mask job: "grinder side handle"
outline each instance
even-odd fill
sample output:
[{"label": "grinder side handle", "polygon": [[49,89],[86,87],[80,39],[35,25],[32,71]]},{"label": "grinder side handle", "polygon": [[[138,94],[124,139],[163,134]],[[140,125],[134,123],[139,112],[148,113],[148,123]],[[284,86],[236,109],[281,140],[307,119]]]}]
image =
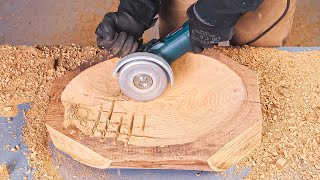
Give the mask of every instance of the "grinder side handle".
[{"label": "grinder side handle", "polygon": [[189,23],[187,20],[187,22],[183,24],[183,25],[172,32],[165,37],[162,42],[156,45],[150,49],[150,52],[157,55],[162,57],[164,59],[170,64],[191,50],[191,48],[189,38],[190,38],[189,31]]}]

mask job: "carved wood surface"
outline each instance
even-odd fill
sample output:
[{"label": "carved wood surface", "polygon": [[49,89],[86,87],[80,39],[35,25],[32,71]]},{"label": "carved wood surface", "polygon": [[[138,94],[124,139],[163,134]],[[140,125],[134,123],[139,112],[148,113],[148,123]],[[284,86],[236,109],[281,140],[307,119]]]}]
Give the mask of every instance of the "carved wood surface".
[{"label": "carved wood surface", "polygon": [[[81,162],[98,168],[117,167],[182,169],[214,170],[219,171],[226,169],[260,144],[261,124],[261,115],[257,79],[255,73],[245,67],[234,62],[227,57],[217,53],[210,53],[210,57],[202,55],[187,54],[172,64],[175,77],[175,86],[168,88],[160,98],[149,102],[138,102],[128,98],[121,93],[117,84],[117,80],[110,77],[118,59],[106,61],[94,66],[83,64],[77,69],[69,73],[57,80],[53,87],[50,104],[46,114],[47,125],[51,138],[57,147]],[[93,63],[101,62],[104,58],[96,58]]]}]

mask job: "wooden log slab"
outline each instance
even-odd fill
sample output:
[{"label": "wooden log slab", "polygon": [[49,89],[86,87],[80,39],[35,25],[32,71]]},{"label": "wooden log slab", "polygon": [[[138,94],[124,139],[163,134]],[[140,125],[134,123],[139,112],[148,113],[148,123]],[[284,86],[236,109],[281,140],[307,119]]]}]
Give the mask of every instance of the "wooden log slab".
[{"label": "wooden log slab", "polygon": [[175,87],[169,87],[161,97],[149,102],[138,102],[128,98],[121,93],[116,79],[111,77],[118,58],[104,61],[103,57],[98,57],[92,61],[84,64],[55,81],[50,98],[50,102],[46,114],[46,125],[54,145],[77,160],[87,165],[99,168],[142,168],[204,170],[224,171],[259,145],[261,140],[261,125],[262,119],[260,107],[258,84],[256,74],[244,66],[240,65],[223,55],[214,52],[208,57],[203,55],[187,54],[172,64],[175,80]]}]

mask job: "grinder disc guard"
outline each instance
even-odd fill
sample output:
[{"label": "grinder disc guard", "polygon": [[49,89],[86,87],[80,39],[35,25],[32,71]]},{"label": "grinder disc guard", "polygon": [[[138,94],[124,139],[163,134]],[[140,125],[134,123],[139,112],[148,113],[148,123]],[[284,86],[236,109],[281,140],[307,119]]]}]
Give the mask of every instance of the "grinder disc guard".
[{"label": "grinder disc guard", "polygon": [[113,75],[115,76],[118,72],[118,81],[121,91],[127,96],[136,100],[141,101],[149,101],[154,99],[160,96],[167,88],[169,81],[173,86],[173,73],[171,68],[169,64],[165,60],[158,56],[150,53],[142,52],[137,52],[139,53],[134,53],[125,57],[119,61],[116,67]]}]

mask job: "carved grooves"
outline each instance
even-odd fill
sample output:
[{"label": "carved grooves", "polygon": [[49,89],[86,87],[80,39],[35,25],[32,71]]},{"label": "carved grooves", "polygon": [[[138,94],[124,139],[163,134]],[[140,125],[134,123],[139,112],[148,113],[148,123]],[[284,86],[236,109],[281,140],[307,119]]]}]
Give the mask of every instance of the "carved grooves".
[{"label": "carved grooves", "polygon": [[129,123],[127,138],[126,136],[126,141],[125,142],[127,146],[127,142],[128,143],[130,138],[132,134],[133,129],[133,125],[135,117],[136,116],[132,113],[132,115],[131,113],[129,117],[129,121],[128,125]]},{"label": "carved grooves", "polygon": [[108,119],[110,120],[114,110],[115,101],[113,99],[111,106],[111,107],[108,113]]},{"label": "carved grooves", "polygon": [[95,122],[94,126],[91,131],[91,135],[95,135],[94,134],[97,130],[97,128],[100,123],[101,116],[103,109],[103,104],[101,104],[100,107],[98,116]]},{"label": "carved grooves", "polygon": [[[95,110],[91,107],[83,107],[78,104],[67,103],[67,107],[66,111],[64,124],[70,124],[66,128],[73,124],[81,131],[85,134],[88,135],[101,138],[102,140],[106,138],[113,138],[114,142],[118,141],[122,141],[127,145],[129,141],[132,136],[139,137],[143,137],[147,119],[146,114],[142,113],[126,112],[115,112],[115,105],[116,101],[114,100],[112,101],[107,101],[99,105],[99,107]],[[96,114],[96,116],[93,115]]]},{"label": "carved grooves", "polygon": [[146,123],[146,115],[144,113],[143,118],[143,122],[141,127],[141,131],[144,131]]}]

